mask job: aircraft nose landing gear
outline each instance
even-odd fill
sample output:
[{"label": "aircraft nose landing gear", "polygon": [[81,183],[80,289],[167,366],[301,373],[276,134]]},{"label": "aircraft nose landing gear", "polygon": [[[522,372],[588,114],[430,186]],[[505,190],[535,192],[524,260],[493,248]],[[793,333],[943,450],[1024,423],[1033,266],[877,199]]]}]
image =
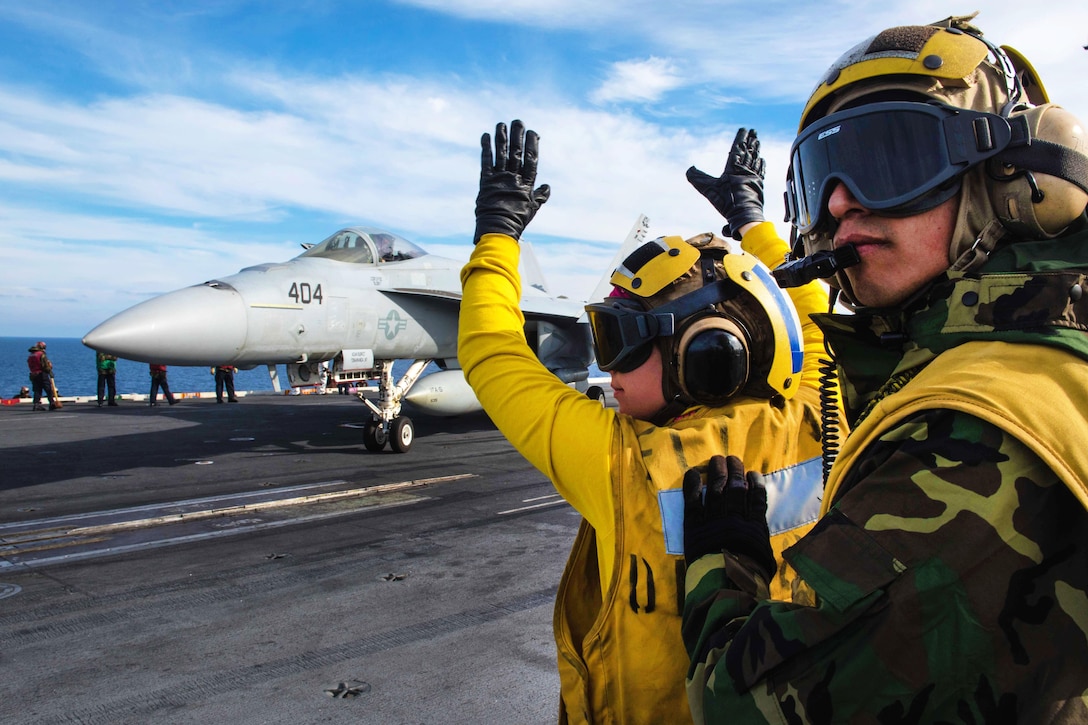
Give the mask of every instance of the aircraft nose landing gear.
[{"label": "aircraft nose landing gear", "polygon": [[392,361],[380,361],[378,365],[380,373],[379,384],[379,399],[377,404],[359,394],[360,399],[370,408],[374,415],[373,419],[368,422],[363,432],[363,441],[367,451],[376,452],[383,450],[387,443],[395,453],[408,453],[414,441],[414,426],[409,417],[400,415],[401,401],[404,395],[420,376],[431,360],[415,360],[401,379],[394,385],[392,374]]}]

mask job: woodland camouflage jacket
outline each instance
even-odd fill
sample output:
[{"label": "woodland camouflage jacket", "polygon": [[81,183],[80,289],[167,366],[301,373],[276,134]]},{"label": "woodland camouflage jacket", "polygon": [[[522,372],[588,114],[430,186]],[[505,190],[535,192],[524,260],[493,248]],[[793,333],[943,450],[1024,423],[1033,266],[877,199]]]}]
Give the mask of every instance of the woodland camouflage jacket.
[{"label": "woodland camouflage jacket", "polygon": [[[820,322],[840,362],[852,434],[832,472],[827,512],[813,531],[784,555],[817,594],[810,606],[768,600],[758,577],[730,554],[705,556],[688,569],[683,635],[692,661],[687,687],[696,721],[728,723],[897,723],[1088,722],[1088,516],[1082,504],[1088,471],[1082,456],[1060,476],[1045,438],[1074,451],[1088,448],[1088,231],[1055,240],[1013,244],[995,253],[980,272],[942,277],[909,310],[890,315],[821,316]],[[907,417],[894,418],[895,409],[921,387],[940,380],[950,400],[971,397],[969,388],[985,378],[995,403],[988,414],[972,415],[961,406],[932,403]],[[1004,423],[1019,409],[1044,422],[1041,435],[1011,435],[1016,426]],[[865,418],[895,420],[866,436]]]}]

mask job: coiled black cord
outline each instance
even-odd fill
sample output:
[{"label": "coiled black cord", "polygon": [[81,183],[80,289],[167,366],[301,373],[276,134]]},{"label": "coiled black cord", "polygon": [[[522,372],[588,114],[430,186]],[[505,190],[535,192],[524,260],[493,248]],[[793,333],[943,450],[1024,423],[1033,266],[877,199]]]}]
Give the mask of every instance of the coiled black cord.
[{"label": "coiled black cord", "polygon": [[822,468],[823,484],[826,486],[831,468],[839,452],[840,444],[840,432],[836,367],[832,359],[819,358],[820,421],[822,456]]},{"label": "coiled black cord", "polygon": [[[824,348],[828,358],[818,358],[819,372],[818,388],[819,392],[822,468],[823,485],[826,486],[832,466],[839,453],[840,447],[840,417],[837,369],[832,352],[825,337]],[[833,311],[838,295],[838,290],[833,290],[830,296],[829,311]]]}]

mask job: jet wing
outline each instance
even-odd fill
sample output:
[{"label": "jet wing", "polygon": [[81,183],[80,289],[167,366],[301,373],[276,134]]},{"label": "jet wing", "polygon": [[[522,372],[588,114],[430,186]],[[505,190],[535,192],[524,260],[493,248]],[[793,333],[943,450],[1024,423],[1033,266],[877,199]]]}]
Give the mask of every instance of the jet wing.
[{"label": "jet wing", "polygon": [[376,288],[381,292],[386,294],[409,295],[452,301],[459,303],[462,296],[460,292],[444,290],[431,290],[420,288]]},{"label": "jet wing", "polygon": [[564,298],[549,298],[543,299],[523,298],[520,303],[521,310],[527,319],[531,320],[546,321],[563,326],[576,323],[584,311],[584,303]]},{"label": "jet wing", "polygon": [[[522,298],[519,305],[527,320],[547,321],[556,324],[572,324],[584,313],[584,305],[573,300],[542,296],[530,296]],[[459,305],[462,296],[460,292],[454,292],[443,290],[427,290],[416,288],[390,288],[379,290],[383,293],[393,295],[403,295],[428,298],[436,301]]]}]

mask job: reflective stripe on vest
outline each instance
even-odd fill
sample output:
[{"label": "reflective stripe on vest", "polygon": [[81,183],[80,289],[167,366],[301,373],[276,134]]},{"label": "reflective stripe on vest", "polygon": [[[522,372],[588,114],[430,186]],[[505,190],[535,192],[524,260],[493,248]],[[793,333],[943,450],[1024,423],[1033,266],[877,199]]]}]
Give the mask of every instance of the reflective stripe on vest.
[{"label": "reflective stripe on vest", "polygon": [[[808,523],[814,523],[820,515],[820,499],[823,487],[821,458],[812,458],[803,462],[764,475],[768,498],[768,526],[772,536]],[[683,521],[684,505],[682,489],[666,489],[658,493],[667,554],[683,555]]]}]

